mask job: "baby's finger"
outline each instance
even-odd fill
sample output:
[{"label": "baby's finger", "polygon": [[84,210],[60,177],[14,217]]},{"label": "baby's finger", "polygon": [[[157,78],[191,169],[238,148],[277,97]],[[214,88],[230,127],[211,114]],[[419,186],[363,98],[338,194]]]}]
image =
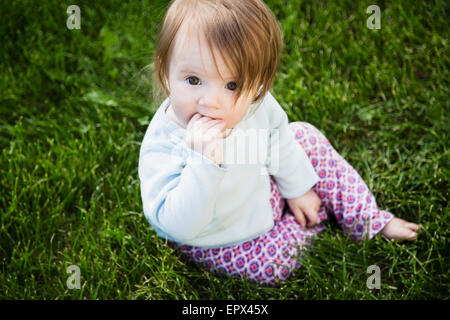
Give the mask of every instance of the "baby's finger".
[{"label": "baby's finger", "polygon": [[201,115],[198,113],[197,113],[193,115],[190,120],[188,124],[186,129],[188,130],[192,130],[191,129],[196,121],[198,120],[196,119],[199,119]]},{"label": "baby's finger", "polygon": [[205,131],[213,127],[221,124],[222,120],[213,120],[206,122],[203,124],[203,128]]},{"label": "baby's finger", "polygon": [[308,226],[310,227],[314,226],[317,222],[318,218],[318,213],[313,210],[309,210],[304,212],[307,217],[308,221]]},{"label": "baby's finger", "polygon": [[224,137],[223,136],[224,129],[225,129],[227,124],[226,123],[226,122],[222,120],[217,124],[212,128],[214,128],[218,130],[218,132],[217,137],[220,138]]},{"label": "baby's finger", "polygon": [[222,138],[222,133],[224,126],[225,128],[225,123],[219,122],[213,125],[208,129],[205,130],[205,135],[206,135],[211,138]]},{"label": "baby's finger", "polygon": [[298,223],[303,227],[307,226],[306,225],[306,220],[304,215],[302,211],[298,208],[297,208],[294,213],[295,216]]},{"label": "baby's finger", "polygon": [[211,118],[200,115],[199,118],[194,121],[193,128],[194,130],[201,129],[204,125],[206,122],[207,124],[210,119]]}]

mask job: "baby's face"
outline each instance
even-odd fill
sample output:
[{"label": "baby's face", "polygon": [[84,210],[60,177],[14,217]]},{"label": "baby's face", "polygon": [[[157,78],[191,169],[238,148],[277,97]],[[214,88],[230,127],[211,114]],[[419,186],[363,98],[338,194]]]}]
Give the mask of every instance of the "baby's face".
[{"label": "baby's face", "polygon": [[214,63],[213,57],[203,36],[190,35],[179,28],[169,66],[169,77],[168,82],[170,93],[169,98],[174,112],[179,123],[186,127],[193,115],[197,113],[215,119],[225,120],[227,129],[231,129],[243,119],[252,101],[253,94],[242,95],[234,106],[236,83],[228,69],[219,54],[215,55],[217,64],[225,81],[222,81]]}]

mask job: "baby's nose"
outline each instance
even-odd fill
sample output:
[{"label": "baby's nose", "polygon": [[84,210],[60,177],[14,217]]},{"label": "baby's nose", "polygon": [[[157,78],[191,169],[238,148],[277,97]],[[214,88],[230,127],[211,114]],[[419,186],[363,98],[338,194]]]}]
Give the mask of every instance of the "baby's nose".
[{"label": "baby's nose", "polygon": [[221,103],[220,94],[219,94],[221,89],[220,88],[216,88],[213,86],[211,86],[204,93],[200,102],[202,105],[208,108],[215,109],[219,109]]},{"label": "baby's nose", "polygon": [[200,102],[201,105],[206,108],[214,110],[215,109],[219,109],[220,101],[217,97],[218,96],[209,95],[204,97],[203,98]]}]

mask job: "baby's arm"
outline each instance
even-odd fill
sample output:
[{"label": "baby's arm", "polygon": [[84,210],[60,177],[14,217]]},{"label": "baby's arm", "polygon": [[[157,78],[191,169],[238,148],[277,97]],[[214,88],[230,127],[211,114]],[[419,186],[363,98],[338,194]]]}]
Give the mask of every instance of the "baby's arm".
[{"label": "baby's arm", "polygon": [[[286,113],[272,95],[268,93],[267,99],[272,132],[271,137],[271,148],[269,162],[269,172],[276,180],[283,198],[290,199],[300,197],[310,190],[319,180],[319,179],[304,149],[295,141],[293,133],[288,124],[288,118]],[[272,136],[278,134],[278,139],[275,137]]]},{"label": "baby's arm", "polygon": [[141,152],[139,164],[139,175],[145,216],[156,229],[159,235],[180,242],[195,238],[209,223],[213,217],[215,200],[217,196],[220,183],[225,175],[226,169],[220,168],[214,163],[200,154],[189,149],[185,146],[180,146],[190,155],[185,159],[171,151],[174,147],[168,143],[161,142],[150,144]]},{"label": "baby's arm", "polygon": [[[289,207],[299,223],[303,226],[312,226],[317,222],[319,209],[322,201],[312,188],[317,183],[319,179],[312,165],[303,148],[295,141],[293,133],[288,124],[288,118],[286,113],[274,98],[270,97],[270,107],[272,123],[272,128],[275,129],[279,136],[278,157],[279,155],[279,169],[275,172],[271,173],[276,180],[281,192]],[[271,152],[272,160],[273,161],[273,152]]]}]

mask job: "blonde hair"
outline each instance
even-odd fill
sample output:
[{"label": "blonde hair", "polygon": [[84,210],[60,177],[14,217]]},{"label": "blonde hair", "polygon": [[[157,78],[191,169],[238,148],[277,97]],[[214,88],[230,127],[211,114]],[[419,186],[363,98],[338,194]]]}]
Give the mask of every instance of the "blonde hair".
[{"label": "blonde hair", "polygon": [[[266,93],[272,86],[278,66],[283,44],[281,29],[274,15],[264,2],[260,0],[172,0],[164,17],[162,26],[159,32],[153,62],[153,94],[156,99],[164,95],[169,96],[170,92],[167,86],[170,59],[174,45],[174,40],[180,28],[184,22],[193,23],[196,30],[202,31],[211,52],[215,49],[219,52],[226,65],[236,80],[236,102],[243,93],[256,93],[252,103],[261,102]],[[218,71],[216,59],[213,54],[214,63]],[[223,78],[219,71],[220,77]]]}]

